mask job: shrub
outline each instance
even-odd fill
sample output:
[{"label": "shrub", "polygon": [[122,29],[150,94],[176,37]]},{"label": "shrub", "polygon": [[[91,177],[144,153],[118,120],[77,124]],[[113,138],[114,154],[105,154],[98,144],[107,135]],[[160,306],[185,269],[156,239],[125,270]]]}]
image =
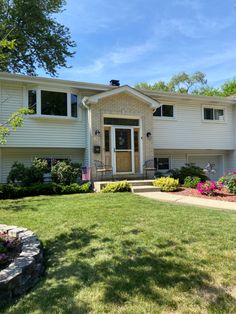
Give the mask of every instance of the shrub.
[{"label": "shrub", "polygon": [[90,183],[86,183],[81,185],[77,183],[74,183],[70,185],[66,185],[53,183],[50,183],[46,184],[37,184],[31,185],[27,187],[14,185],[12,184],[6,184],[0,185],[0,199],[11,199],[20,198],[28,196],[47,195],[73,194],[78,193],[87,193],[91,192],[91,185]]},{"label": "shrub", "polygon": [[77,178],[81,175],[81,165],[79,164],[73,164],[69,161],[59,161],[54,165],[52,167],[51,172],[52,176],[52,180],[57,183],[69,184],[72,183],[76,182]]},{"label": "shrub", "polygon": [[158,179],[156,179],[153,181],[153,185],[159,188],[160,188],[161,191],[173,191],[177,190],[177,189],[179,185],[179,180],[177,179],[172,178],[168,177],[162,177]]},{"label": "shrub", "polygon": [[130,192],[131,190],[131,185],[126,181],[119,181],[121,182],[116,182],[108,183],[102,190],[103,193],[113,192],[111,193],[118,192]]},{"label": "shrub", "polygon": [[14,183],[21,182],[25,179],[26,175],[26,168],[23,164],[16,162],[12,165],[12,166],[7,178],[7,182],[10,183]]},{"label": "shrub", "polygon": [[169,171],[170,176],[176,179],[179,179],[179,181],[182,185],[184,182],[185,178],[189,176],[192,177],[199,177],[203,183],[204,182],[208,179],[203,169],[193,164],[186,164],[186,165],[182,167],[179,169],[173,169]]},{"label": "shrub", "polygon": [[215,181],[209,180],[211,181],[201,182],[198,184],[196,190],[197,188],[198,192],[204,195],[209,195],[211,196],[216,195],[217,191],[218,191],[222,189],[222,183],[218,182],[213,182]]},{"label": "shrub", "polygon": [[195,177],[187,176],[184,181],[184,187],[189,188],[196,188],[199,182],[200,184],[201,180],[199,177],[193,176]]},{"label": "shrub", "polygon": [[22,164],[17,162],[14,163],[9,173],[7,180],[8,183],[20,183],[25,186],[28,186],[35,183],[43,183],[43,176],[48,170],[48,164],[46,160],[43,160],[35,158],[31,167],[26,167]]},{"label": "shrub", "polygon": [[234,194],[236,194],[236,172],[230,171],[228,171],[224,176],[219,179],[219,183],[220,181],[228,190],[230,192]]}]

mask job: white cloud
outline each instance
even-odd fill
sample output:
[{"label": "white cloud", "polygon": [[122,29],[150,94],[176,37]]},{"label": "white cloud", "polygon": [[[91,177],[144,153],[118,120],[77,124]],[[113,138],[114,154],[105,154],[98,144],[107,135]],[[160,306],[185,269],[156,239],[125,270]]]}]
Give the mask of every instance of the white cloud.
[{"label": "white cloud", "polygon": [[[91,74],[91,75],[100,73],[106,69],[111,69],[115,67],[136,62],[142,57],[156,47],[150,42],[147,42],[143,44],[116,48],[111,52],[100,57],[92,61],[92,64],[89,65],[73,67],[73,72],[78,74],[85,75]],[[63,71],[66,72],[68,71]]]}]

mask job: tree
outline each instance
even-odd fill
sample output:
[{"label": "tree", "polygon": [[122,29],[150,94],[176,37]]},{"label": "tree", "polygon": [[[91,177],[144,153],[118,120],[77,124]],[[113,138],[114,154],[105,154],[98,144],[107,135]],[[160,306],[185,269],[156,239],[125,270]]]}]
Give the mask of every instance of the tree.
[{"label": "tree", "polygon": [[190,75],[184,72],[178,74],[173,76],[168,84],[171,90],[178,93],[186,93],[184,94],[192,93],[194,90],[207,84],[206,76],[203,72],[198,71]]},{"label": "tree", "polygon": [[233,79],[228,81],[227,81],[221,86],[221,90],[222,96],[229,96],[235,94],[236,94],[236,78]]},{"label": "tree", "polygon": [[158,91],[177,92],[177,93],[190,94],[209,96],[220,96],[225,97],[236,94],[236,78],[227,81],[217,88],[207,85],[207,80],[205,74],[199,71],[198,71],[190,75],[184,72],[175,75],[171,78],[169,82],[159,81],[153,84],[149,84],[144,82],[139,83],[135,85],[135,88],[145,89]]},{"label": "tree", "polygon": [[218,96],[227,97],[236,94],[236,80],[234,77],[234,79],[227,81],[224,83],[218,88],[216,88],[209,86],[204,87],[198,90],[194,91],[194,94],[200,95],[211,96]]},{"label": "tree", "polygon": [[25,115],[33,113],[33,111],[27,108],[20,108],[12,114],[11,115],[7,120],[7,121],[1,124],[0,125],[0,144],[4,144],[7,142],[7,138],[11,133],[12,131],[16,131],[16,129],[23,126],[24,121],[24,117]]},{"label": "tree", "polygon": [[169,86],[164,81],[160,81],[153,84],[149,84],[144,82],[139,83],[134,86],[137,88],[153,90],[166,91],[168,91],[166,92],[171,91]]},{"label": "tree", "polygon": [[153,84],[144,83],[139,83],[134,86],[137,88],[144,88],[152,90],[167,91],[181,93],[192,93],[196,90],[205,86],[206,86],[207,82],[205,74],[199,71],[198,71],[190,75],[184,72],[182,72],[172,77],[169,82],[159,81]]},{"label": "tree", "polygon": [[7,39],[10,43],[14,39],[17,43],[14,49],[10,49],[5,53],[4,62],[0,62],[0,71],[15,72],[31,75],[36,75],[36,71],[37,67],[42,68],[49,74],[53,76],[57,74],[58,67],[67,67],[66,61],[68,57],[72,57],[75,53],[70,49],[75,47],[75,43],[72,39],[68,28],[57,22],[53,15],[61,12],[65,4],[65,0],[0,0],[0,38],[4,38],[4,34],[8,34]]}]

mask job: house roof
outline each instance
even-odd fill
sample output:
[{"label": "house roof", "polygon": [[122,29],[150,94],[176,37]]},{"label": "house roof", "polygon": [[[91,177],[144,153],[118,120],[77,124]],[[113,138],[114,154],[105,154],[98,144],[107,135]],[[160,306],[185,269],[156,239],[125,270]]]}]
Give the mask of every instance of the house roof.
[{"label": "house roof", "polygon": [[49,78],[37,76],[28,76],[20,74],[15,74],[4,72],[0,72],[0,80],[9,81],[14,81],[31,84],[48,84],[58,86],[62,86],[72,88],[87,89],[100,91],[104,91],[116,88],[116,87],[109,85],[104,84],[100,84],[85,82],[66,80],[55,78]]},{"label": "house roof", "polygon": [[127,85],[125,85],[115,89],[103,92],[97,94],[86,98],[86,102],[91,104],[95,104],[98,103],[99,100],[110,96],[114,96],[119,94],[124,93],[131,95],[141,100],[150,106],[150,107],[155,109],[156,108],[161,106],[160,102],[146,95],[140,91],[131,87]]},{"label": "house roof", "polygon": [[[126,86],[139,94],[147,97],[146,100],[151,99],[159,104],[160,103],[165,103],[165,101],[173,102],[177,101],[185,103],[198,103],[200,102],[212,104],[231,104],[236,105],[236,94],[228,97],[210,96],[205,96],[186,94],[181,94],[170,92],[157,91],[153,91],[145,89],[135,89],[127,85],[120,87],[113,86],[104,84],[100,84],[68,80],[64,80],[56,78],[50,78],[35,76],[28,76],[20,74],[15,74],[4,72],[0,72],[0,81],[9,81],[22,83],[29,84],[48,85],[58,87],[76,88],[81,90],[88,91],[92,91],[92,93],[101,93],[109,91],[118,90],[121,88]],[[133,91],[133,95],[135,94]],[[157,107],[155,104],[155,108]]]}]

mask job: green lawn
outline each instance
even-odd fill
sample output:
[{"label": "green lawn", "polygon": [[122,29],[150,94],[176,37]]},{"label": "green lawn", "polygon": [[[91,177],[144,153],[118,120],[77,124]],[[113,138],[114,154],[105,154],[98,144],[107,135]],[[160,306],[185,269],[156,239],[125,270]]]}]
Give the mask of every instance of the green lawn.
[{"label": "green lawn", "polygon": [[0,202],[0,222],[29,228],[35,232],[43,242],[46,252],[47,273],[35,289],[14,303],[8,306],[1,312],[19,314],[38,313],[128,313],[236,313],[236,212],[215,210],[156,202],[129,193],[93,194],[88,195],[46,196]]}]

